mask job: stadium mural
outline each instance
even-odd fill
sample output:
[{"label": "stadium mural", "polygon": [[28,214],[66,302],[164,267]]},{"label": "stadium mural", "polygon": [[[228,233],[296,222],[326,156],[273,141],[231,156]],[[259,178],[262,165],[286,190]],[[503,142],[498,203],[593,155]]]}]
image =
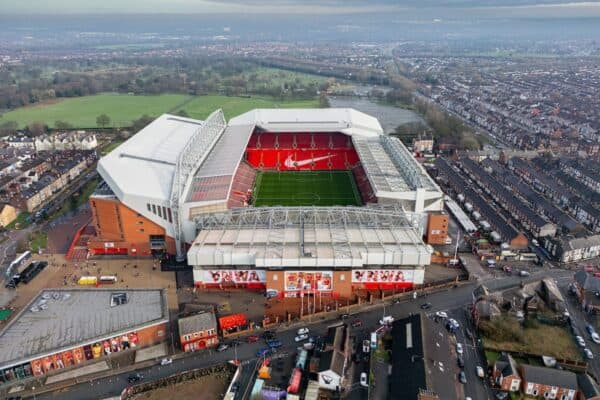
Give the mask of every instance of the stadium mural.
[{"label": "stadium mural", "polygon": [[381,269],[361,269],[352,271],[352,282],[353,286],[361,286],[367,289],[391,289],[410,288],[415,283],[421,283],[417,277],[414,270],[403,270]]},{"label": "stadium mural", "polygon": [[312,272],[298,271],[286,271],[284,275],[285,282],[284,291],[293,291],[306,290],[311,291],[315,290],[322,291],[333,291],[333,271],[316,271]]},{"label": "stadium mural", "polygon": [[216,269],[212,270],[194,270],[194,279],[196,286],[201,285],[208,287],[220,287],[225,286],[238,285],[250,288],[254,287],[259,288],[264,288],[266,283],[266,275],[264,270],[246,270],[224,269]]}]

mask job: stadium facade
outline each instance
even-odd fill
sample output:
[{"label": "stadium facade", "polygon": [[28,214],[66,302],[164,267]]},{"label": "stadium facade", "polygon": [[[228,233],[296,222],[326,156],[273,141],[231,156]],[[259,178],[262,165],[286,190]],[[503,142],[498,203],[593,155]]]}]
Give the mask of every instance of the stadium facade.
[{"label": "stadium facade", "polygon": [[385,135],[377,119],[352,109],[256,109],[227,121],[219,109],[203,121],[164,114],[99,161],[98,170],[105,183],[89,198],[97,234],[88,244],[89,255],[110,254],[142,256],[154,253],[166,253],[188,258],[188,263],[193,266],[195,283],[198,287],[235,286],[264,288],[291,296],[304,288],[331,292],[342,296],[357,287],[397,288],[422,283],[424,266],[430,263],[431,250],[422,240],[428,214],[443,211],[443,193],[399,139]]}]

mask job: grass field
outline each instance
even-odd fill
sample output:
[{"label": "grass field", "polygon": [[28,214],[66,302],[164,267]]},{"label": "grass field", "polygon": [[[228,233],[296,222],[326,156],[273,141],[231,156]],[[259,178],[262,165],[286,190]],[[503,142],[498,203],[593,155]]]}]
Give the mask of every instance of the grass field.
[{"label": "grass field", "polygon": [[217,95],[207,95],[195,98],[176,110],[176,111],[185,110],[191,118],[202,119],[206,118],[210,113],[219,108],[223,109],[226,118],[228,119],[246,112],[255,108],[313,108],[318,107],[318,100],[298,100],[280,101],[276,99],[267,97],[232,97]]},{"label": "grass field", "polygon": [[145,114],[156,117],[164,113],[185,110],[191,118],[203,119],[218,108],[222,108],[227,119],[255,108],[301,108],[318,107],[318,100],[281,101],[267,97],[232,97],[217,95],[212,95],[193,97],[180,94],[167,94],[151,96],[138,96],[122,94],[105,93],[98,95],[60,99],[19,108],[5,113],[0,116],[0,124],[6,121],[16,121],[22,128],[33,122],[42,122],[53,128],[57,120],[68,122],[76,128],[96,128],[96,118],[101,114],[107,114],[111,120],[110,127],[125,127],[130,126],[132,122]]},{"label": "grass field", "polygon": [[189,96],[177,94],[167,94],[152,96],[138,96],[106,93],[97,95],[62,99],[56,99],[56,101],[42,103],[24,107],[3,114],[0,118],[0,123],[7,121],[16,121],[21,128],[32,122],[43,122],[52,128],[57,120],[65,121],[78,128],[95,128],[97,116],[104,113],[110,117],[112,126],[118,127],[123,126],[129,126],[131,122],[145,114],[157,116],[177,107],[190,98]]},{"label": "grass field", "polygon": [[352,175],[349,171],[288,171],[284,172],[259,172],[257,178],[254,191],[254,206],[272,206],[276,205],[289,206],[300,206],[317,205],[321,206],[344,205],[361,205],[360,196]]}]

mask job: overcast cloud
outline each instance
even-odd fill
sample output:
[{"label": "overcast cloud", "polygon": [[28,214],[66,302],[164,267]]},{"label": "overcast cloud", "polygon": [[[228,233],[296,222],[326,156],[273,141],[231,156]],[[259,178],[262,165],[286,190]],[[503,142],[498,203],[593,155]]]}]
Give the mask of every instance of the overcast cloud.
[{"label": "overcast cloud", "polygon": [[366,1],[354,0],[28,0],[24,1],[0,0],[0,14],[68,14],[83,13],[87,14],[118,13],[179,13],[188,14],[192,13],[279,14],[305,13],[310,14],[381,13],[392,13],[397,12],[404,15],[445,17],[450,18],[471,16],[488,18],[525,17],[600,17],[600,1],[574,2],[567,2],[559,0],[370,0]]}]

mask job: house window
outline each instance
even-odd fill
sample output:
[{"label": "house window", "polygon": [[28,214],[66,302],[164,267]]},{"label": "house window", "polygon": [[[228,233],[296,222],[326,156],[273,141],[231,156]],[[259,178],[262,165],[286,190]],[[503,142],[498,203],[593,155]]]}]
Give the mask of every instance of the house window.
[{"label": "house window", "polygon": [[151,211],[151,206],[148,202],[147,204],[147,209],[150,213]]},{"label": "house window", "polygon": [[161,206],[159,206],[157,207],[158,211],[158,216],[162,218]]},{"label": "house window", "polygon": [[166,208],[165,206],[162,206],[162,211],[164,220],[165,219],[167,219],[167,215]]},{"label": "house window", "polygon": [[340,281],[345,281],[345,274],[340,274]]},{"label": "house window", "polygon": [[276,281],[278,280],[278,275],[277,274],[273,274],[273,280]]},{"label": "house window", "polygon": [[167,208],[168,214],[168,219],[171,224],[172,222],[172,217],[171,208]]},{"label": "house window", "polygon": [[155,215],[156,213],[156,207],[153,203],[152,205],[152,211]]}]

